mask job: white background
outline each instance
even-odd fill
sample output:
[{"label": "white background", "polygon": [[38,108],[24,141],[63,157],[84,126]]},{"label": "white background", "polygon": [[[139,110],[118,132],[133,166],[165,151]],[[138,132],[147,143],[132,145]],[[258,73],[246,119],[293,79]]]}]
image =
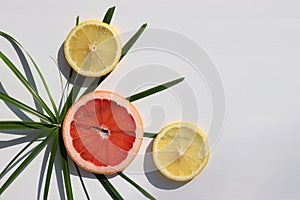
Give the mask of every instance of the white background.
[{"label": "white background", "polygon": [[[226,121],[221,138],[213,150],[209,164],[201,175],[184,185],[169,190],[150,182],[144,173],[129,175],[159,199],[263,199],[300,199],[300,137],[299,133],[300,107],[300,47],[300,3],[296,1],[270,1],[263,0],[241,1],[176,1],[172,0],[158,1],[103,1],[89,0],[85,1],[57,0],[48,1],[28,0],[26,1],[2,1],[0,9],[0,29],[12,35],[20,41],[33,56],[41,68],[55,97],[58,98],[60,93],[55,65],[50,57],[56,57],[58,50],[74,22],[77,15],[81,16],[82,20],[102,18],[106,10],[113,5],[117,6],[112,24],[123,32],[135,29],[145,22],[151,27],[164,28],[176,31],[191,38],[204,48],[216,65],[222,78],[226,94]],[[3,195],[0,199],[36,199],[42,155],[29,166],[25,170]],[[29,103],[32,99],[27,94],[17,81],[10,76],[4,65],[0,64],[0,81],[11,94],[18,94]],[[137,199],[142,197],[136,190],[117,177],[111,179],[125,199]],[[92,199],[110,198],[94,178],[85,178]],[[14,145],[10,147],[0,149],[0,167],[3,168],[13,153],[20,149],[22,145]],[[84,195],[75,174],[72,178],[76,199],[83,199]],[[1,38],[0,50],[13,59],[15,55],[6,42]],[[55,178],[52,180],[50,199],[59,199],[59,194]],[[12,113],[1,103],[1,120],[14,118]],[[0,144],[6,145],[5,141],[10,140],[12,136],[0,134]]]}]

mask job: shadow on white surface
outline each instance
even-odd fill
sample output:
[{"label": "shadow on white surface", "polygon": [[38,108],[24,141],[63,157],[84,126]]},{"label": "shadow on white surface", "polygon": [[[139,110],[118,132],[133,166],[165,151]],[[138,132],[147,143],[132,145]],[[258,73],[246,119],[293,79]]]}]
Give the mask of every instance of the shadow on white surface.
[{"label": "shadow on white surface", "polygon": [[156,187],[161,189],[170,190],[174,189],[179,188],[190,182],[191,181],[182,182],[174,181],[167,178],[155,167],[152,157],[152,149],[153,139],[147,148],[144,159],[144,169],[146,177],[151,184]]},{"label": "shadow on white surface", "polygon": [[61,73],[65,78],[65,80],[68,80],[71,84],[80,86],[81,87],[85,87],[98,86],[109,74],[99,77],[96,78],[88,77],[83,76],[74,71],[68,63],[64,55],[64,42],[63,42],[60,47],[57,56],[57,64],[59,69]]},{"label": "shadow on white surface", "polygon": [[[31,118],[20,109],[10,104],[5,101],[3,101],[7,107],[8,108],[20,119],[23,121],[34,121]],[[2,93],[8,95],[8,94],[3,86],[1,82],[0,83],[0,93]]]}]

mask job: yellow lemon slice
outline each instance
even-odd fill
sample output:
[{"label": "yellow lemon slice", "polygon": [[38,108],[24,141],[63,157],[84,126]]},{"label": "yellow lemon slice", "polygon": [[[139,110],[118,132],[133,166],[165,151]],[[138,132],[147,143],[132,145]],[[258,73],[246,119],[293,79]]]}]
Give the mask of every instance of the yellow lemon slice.
[{"label": "yellow lemon slice", "polygon": [[198,175],[204,168],[208,162],[210,154],[209,153],[209,146],[207,138],[204,132],[199,128],[189,123],[185,122],[176,122],[178,123],[173,123],[166,126],[159,132],[153,143],[153,151],[152,153],[154,162],[156,166],[160,171],[164,175],[168,178],[177,181],[187,181],[192,179]]},{"label": "yellow lemon slice", "polygon": [[111,25],[99,21],[93,20],[89,20],[79,24],[71,30],[66,39],[64,45],[64,51],[65,57],[70,66],[79,74],[90,77],[97,77],[102,76],[108,73],[114,69],[118,62],[120,58],[122,49],[121,43],[119,35]]}]

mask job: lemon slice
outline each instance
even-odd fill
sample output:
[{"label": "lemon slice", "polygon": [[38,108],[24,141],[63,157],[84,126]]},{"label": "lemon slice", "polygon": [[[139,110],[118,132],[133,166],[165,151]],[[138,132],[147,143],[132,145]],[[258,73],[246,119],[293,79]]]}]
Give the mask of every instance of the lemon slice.
[{"label": "lemon slice", "polygon": [[176,122],[178,123],[173,123],[166,126],[159,132],[153,143],[153,159],[156,166],[160,171],[164,175],[168,178],[177,181],[187,181],[192,179],[198,175],[202,171],[206,165],[209,159],[209,146],[207,138],[204,132],[199,128],[189,123],[185,122]]},{"label": "lemon slice", "polygon": [[114,69],[118,62],[120,58],[122,49],[120,40],[119,35],[111,25],[99,21],[93,20],[89,20],[79,24],[71,30],[66,39],[64,45],[64,51],[65,57],[70,66],[79,74],[90,77],[97,77],[102,76],[108,73]]}]

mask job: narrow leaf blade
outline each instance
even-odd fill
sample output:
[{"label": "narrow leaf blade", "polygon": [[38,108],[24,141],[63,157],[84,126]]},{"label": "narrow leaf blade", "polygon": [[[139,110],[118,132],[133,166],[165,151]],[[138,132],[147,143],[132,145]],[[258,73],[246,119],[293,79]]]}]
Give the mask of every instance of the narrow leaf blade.
[{"label": "narrow leaf blade", "polygon": [[133,95],[129,97],[127,97],[128,100],[132,102],[140,99],[151,95],[159,92],[169,88],[179,83],[184,80],[184,77],[162,84],[152,88],[146,90]]},{"label": "narrow leaf blade", "polygon": [[87,190],[84,183],[79,169],[76,163],[74,162],[73,162],[76,169],[78,175],[83,189],[85,193],[87,199],[90,200],[90,198],[88,194]]},{"label": "narrow leaf blade", "polygon": [[105,175],[101,174],[95,174],[94,172],[94,174],[98,180],[106,190],[108,193],[112,198],[113,199],[117,200],[121,200],[123,199],[121,195],[119,193],[109,181],[106,177]]},{"label": "narrow leaf blade", "polygon": [[143,195],[152,200],[155,200],[155,198],[149,193],[144,189],[141,187],[131,179],[122,172],[119,172],[118,175],[119,175],[125,180],[133,186],[143,194]]},{"label": "narrow leaf blade", "polygon": [[76,27],[80,22],[80,17],[78,15],[76,18]]},{"label": "narrow leaf blade", "polygon": [[19,101],[1,92],[0,93],[0,99],[1,99],[6,102],[11,104],[25,111],[35,115],[41,119],[45,120],[50,122],[51,120],[50,118],[43,114],[35,110]]},{"label": "narrow leaf blade", "polygon": [[82,96],[86,94],[95,90],[101,83],[103,81],[108,77],[111,72],[109,72],[109,73],[94,80],[88,88],[85,88],[87,89],[83,92]]},{"label": "narrow leaf blade", "polygon": [[122,54],[120,58],[120,60],[124,57],[135,43],[144,31],[146,29],[147,25],[147,23],[146,23],[142,25],[139,29],[127,43],[123,46],[122,50]]},{"label": "narrow leaf blade", "polygon": [[[42,81],[44,87],[46,91],[51,103],[54,110],[56,114],[57,117],[58,115],[58,111],[55,103],[51,95],[50,91],[42,74],[37,65],[27,50],[14,38],[8,34],[1,31],[0,32],[0,36],[4,37],[6,39],[10,42],[16,45],[23,49],[27,55],[30,59],[35,68],[38,73],[39,76]],[[52,117],[54,116],[50,114],[51,118]]]},{"label": "narrow leaf blade", "polygon": [[76,100],[78,95],[80,91],[80,86],[74,85],[71,90],[64,105],[60,114],[59,121],[62,122],[68,110],[75,101]]},{"label": "narrow leaf blade", "polygon": [[40,151],[47,143],[52,136],[53,132],[52,132],[37,146],[33,149],[33,150],[27,157],[19,166],[10,176],[2,186],[1,185],[0,192],[0,196],[8,187],[16,178],[21,172],[32,160]]},{"label": "narrow leaf blade", "polygon": [[69,167],[68,163],[68,159],[65,147],[63,141],[62,135],[60,135],[59,140],[60,153],[60,157],[63,174],[64,183],[65,189],[67,195],[67,199],[69,200],[73,200],[73,195],[71,182],[70,175]]},{"label": "narrow leaf blade", "polygon": [[144,132],[144,137],[153,138],[154,138],[158,135],[155,133],[154,133]]},{"label": "narrow leaf blade", "polygon": [[46,104],[38,94],[32,87],[26,79],[15,66],[0,50],[0,57],[11,70],[15,75],[23,84],[33,96],[43,108],[48,114],[52,119],[55,119],[55,117],[49,108]]},{"label": "narrow leaf blade", "polygon": [[6,166],[1,172],[0,175],[0,179],[4,176],[5,172],[6,174],[8,170],[13,164],[20,156],[23,152],[29,148],[32,144],[40,138],[44,136],[47,132],[45,132],[47,131],[43,132],[34,138],[24,147],[18,152]]},{"label": "narrow leaf blade", "polygon": [[60,125],[46,123],[42,122],[23,121],[22,121],[0,121],[0,130],[22,130],[35,129],[48,128],[52,128],[57,127]]},{"label": "narrow leaf blade", "polygon": [[58,136],[59,138],[58,130],[55,130],[55,135],[51,150],[51,155],[49,160],[48,167],[47,171],[45,184],[44,191],[44,200],[46,200],[48,199],[48,195],[50,183],[53,167],[56,155],[57,148],[58,144]]},{"label": "narrow leaf blade", "polygon": [[114,13],[115,7],[114,5],[113,7],[109,8],[106,13],[102,21],[105,23],[110,24],[112,18]]}]

